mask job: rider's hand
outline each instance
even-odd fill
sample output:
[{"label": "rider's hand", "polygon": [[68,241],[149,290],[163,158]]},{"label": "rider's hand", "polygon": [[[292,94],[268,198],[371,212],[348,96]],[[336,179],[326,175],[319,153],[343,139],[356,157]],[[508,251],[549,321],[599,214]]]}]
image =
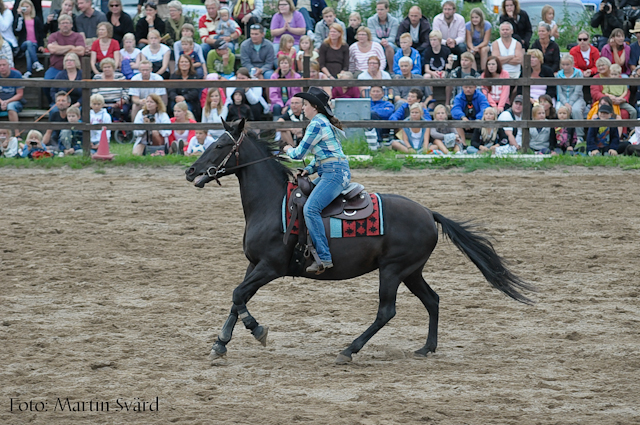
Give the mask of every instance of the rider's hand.
[{"label": "rider's hand", "polygon": [[302,177],[309,175],[308,170],[304,169],[302,170],[300,170],[297,174],[297,176],[304,176]]}]

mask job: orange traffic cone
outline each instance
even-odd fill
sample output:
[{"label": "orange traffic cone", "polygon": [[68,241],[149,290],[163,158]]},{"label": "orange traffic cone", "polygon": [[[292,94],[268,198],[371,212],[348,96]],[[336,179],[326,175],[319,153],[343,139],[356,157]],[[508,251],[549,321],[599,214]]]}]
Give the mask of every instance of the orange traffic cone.
[{"label": "orange traffic cone", "polygon": [[102,132],[101,137],[98,148],[97,153],[92,155],[92,159],[97,160],[112,160],[116,154],[110,154],[109,146],[109,142],[107,139],[107,134],[106,127],[102,126]]}]

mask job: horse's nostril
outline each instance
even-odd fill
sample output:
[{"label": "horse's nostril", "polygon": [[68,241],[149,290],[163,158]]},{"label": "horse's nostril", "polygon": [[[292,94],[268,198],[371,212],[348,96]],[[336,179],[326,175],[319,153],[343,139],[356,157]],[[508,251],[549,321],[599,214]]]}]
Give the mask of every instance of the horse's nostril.
[{"label": "horse's nostril", "polygon": [[193,174],[195,171],[195,167],[192,167],[185,171],[186,174],[189,175]]}]

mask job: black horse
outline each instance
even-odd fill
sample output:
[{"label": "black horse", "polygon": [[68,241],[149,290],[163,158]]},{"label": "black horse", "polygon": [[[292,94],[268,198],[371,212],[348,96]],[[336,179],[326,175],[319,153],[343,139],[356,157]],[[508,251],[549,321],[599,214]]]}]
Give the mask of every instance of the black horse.
[{"label": "black horse", "polygon": [[[436,351],[439,307],[439,297],[424,280],[422,271],[438,241],[438,222],[443,232],[480,270],[491,285],[517,301],[530,304],[531,300],[518,290],[536,290],[508,269],[487,238],[473,231],[468,223],[459,223],[446,218],[405,197],[387,194],[381,196],[384,214],[384,236],[334,239],[330,241],[334,267],[319,275],[303,273],[306,278],[329,280],[349,279],[379,269],[379,306],[376,318],[372,325],[336,358],[338,363],[346,363],[395,315],[396,293],[402,281],[423,304],[429,313],[429,328],[426,344],[414,353],[419,357]],[[226,132],[197,159],[186,172],[186,179],[201,188],[209,182],[225,175],[236,174],[239,181],[243,209],[246,223],[243,246],[245,254],[250,263],[243,281],[233,292],[233,304],[230,314],[211,351],[212,362],[225,355],[236,322],[239,317],[257,340],[266,345],[268,327],[259,325],[247,310],[246,304],[261,287],[280,277],[290,275],[289,264],[297,238],[291,238],[288,244],[283,244],[282,205],[287,183],[292,174],[272,153],[274,147],[256,138],[250,131],[245,131],[243,120],[231,126],[223,121]]]}]

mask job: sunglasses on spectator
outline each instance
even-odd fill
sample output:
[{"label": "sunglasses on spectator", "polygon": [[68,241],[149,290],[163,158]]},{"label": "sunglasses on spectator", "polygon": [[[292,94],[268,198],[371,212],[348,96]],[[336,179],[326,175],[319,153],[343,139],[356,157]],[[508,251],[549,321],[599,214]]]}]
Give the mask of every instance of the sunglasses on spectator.
[{"label": "sunglasses on spectator", "polygon": [[114,7],[118,7],[121,5],[117,4],[110,4],[109,6],[113,8]]},{"label": "sunglasses on spectator", "polygon": [[578,38],[578,41],[588,41],[588,38]]},{"label": "sunglasses on spectator", "polygon": [[259,24],[254,24],[250,26],[250,29],[259,30],[263,29],[261,28],[263,27]]}]

